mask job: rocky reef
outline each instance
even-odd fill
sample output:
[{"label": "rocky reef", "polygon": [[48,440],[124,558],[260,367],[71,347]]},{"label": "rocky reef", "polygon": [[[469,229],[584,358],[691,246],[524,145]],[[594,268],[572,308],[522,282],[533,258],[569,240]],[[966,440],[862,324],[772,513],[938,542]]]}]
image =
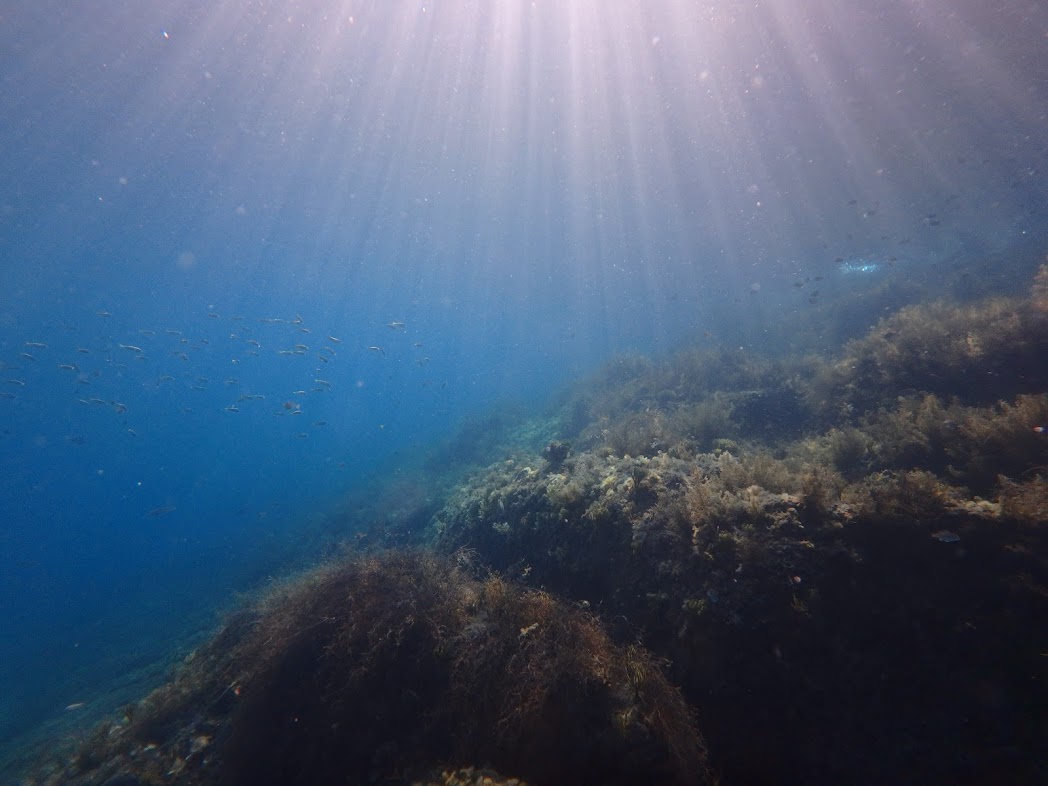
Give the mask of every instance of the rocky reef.
[{"label": "rocky reef", "polygon": [[1041,270],[1029,297],[907,306],[844,345],[836,357],[765,358],[742,351],[687,350],[666,359],[623,357],[561,395],[547,415],[528,422],[478,418],[412,477],[402,473],[373,499],[390,500],[328,522],[351,553],[276,586],[240,612],[163,687],[32,776],[37,784],[281,784],[285,783],[582,784],[706,783],[738,784],[1029,783],[1048,781],[1048,369],[1048,272]]},{"label": "rocky reef", "polygon": [[[724,783],[1034,782],[1048,777],[1048,643],[1041,620],[1048,619],[1048,377],[1048,321],[1031,300],[995,300],[976,305],[910,307],[883,321],[832,361],[773,362],[739,356],[686,353],[660,365],[637,358],[612,367],[566,404],[560,420],[577,426],[560,437],[583,447],[564,458],[564,450],[506,458],[461,485],[432,525],[437,548],[448,552],[467,546],[502,575],[596,609],[618,640],[638,640],[670,662],[670,673],[700,717],[714,768]],[[768,423],[779,417],[789,424],[769,434]]]},{"label": "rocky reef", "polygon": [[[413,552],[387,552],[381,556],[333,561],[272,589],[263,599],[235,614],[209,644],[192,655],[168,684],[126,711],[121,719],[98,727],[65,762],[56,762],[37,782],[47,784],[183,784],[454,783],[522,783],[496,774],[495,770],[537,783],[622,784],[649,782],[686,784],[705,781],[705,751],[689,707],[665,679],[658,663],[640,645],[615,646],[591,613],[558,601],[545,592],[517,587],[496,576],[477,577],[464,554],[449,560]],[[484,763],[495,771],[474,771],[471,763]]]}]

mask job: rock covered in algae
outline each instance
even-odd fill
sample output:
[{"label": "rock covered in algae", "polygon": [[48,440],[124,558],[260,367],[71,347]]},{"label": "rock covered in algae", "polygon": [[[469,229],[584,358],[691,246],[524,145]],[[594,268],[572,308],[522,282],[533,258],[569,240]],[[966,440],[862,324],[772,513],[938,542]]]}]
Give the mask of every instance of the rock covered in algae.
[{"label": "rock covered in algae", "polygon": [[236,614],[211,642],[194,655],[170,683],[130,709],[125,720],[98,728],[66,762],[38,781],[50,784],[99,784],[115,778],[128,783],[226,784],[411,783],[444,766],[447,773],[480,762],[533,784],[701,783],[706,781],[705,751],[689,709],[650,656],[639,647],[615,647],[593,617],[540,591],[519,589],[496,577],[472,578],[458,562],[409,552],[332,563],[280,586],[255,605]]},{"label": "rock covered in algae", "polygon": [[[1044,396],[1029,396],[1004,404],[946,409],[958,426],[930,417],[912,418],[908,401],[855,429],[869,453],[851,483],[823,457],[835,454],[833,437],[802,439],[781,452],[782,458],[757,450],[681,457],[675,451],[633,458],[585,450],[566,459],[557,472],[541,472],[519,462],[500,462],[461,486],[434,520],[439,542],[450,551],[469,544],[480,562],[596,610],[616,636],[637,641],[670,662],[670,675],[701,714],[713,769],[724,784],[779,782],[783,772],[805,783],[959,782],[962,772],[975,773],[970,782],[1033,782],[1044,769],[1043,709],[1048,697],[1041,619],[1048,618],[1048,498],[1037,468],[1045,447],[1019,426],[1043,415]],[[890,419],[920,450],[898,451],[873,439]],[[1026,478],[984,483],[992,464]],[[986,500],[951,482],[961,478],[998,498]],[[939,411],[922,399],[921,412]]]}]

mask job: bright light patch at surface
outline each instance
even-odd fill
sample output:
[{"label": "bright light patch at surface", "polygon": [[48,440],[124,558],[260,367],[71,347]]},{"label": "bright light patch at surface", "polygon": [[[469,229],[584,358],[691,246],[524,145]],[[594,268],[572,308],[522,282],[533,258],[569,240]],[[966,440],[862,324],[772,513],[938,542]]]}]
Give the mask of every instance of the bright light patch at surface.
[{"label": "bright light patch at surface", "polygon": [[[384,310],[411,304],[434,313],[468,303],[474,323],[504,315],[506,304],[555,299],[567,314],[588,314],[575,329],[607,350],[640,336],[642,345],[677,331],[654,316],[681,299],[716,320],[718,304],[740,284],[797,263],[809,266],[909,238],[927,254],[950,254],[960,245],[955,230],[978,215],[986,245],[1010,233],[1027,195],[1040,190],[1038,148],[1028,132],[1044,89],[1031,65],[1040,48],[1038,20],[951,4],[885,3],[846,9],[823,3],[507,3],[178,3],[124,10],[121,15],[70,20],[34,66],[58,69],[53,98],[57,114],[83,121],[96,140],[89,150],[59,150],[71,177],[83,174],[90,155],[97,173],[90,223],[123,220],[132,209],[155,253],[150,267],[189,251],[198,257],[197,274],[223,276],[231,269],[256,285],[325,295],[339,303],[365,288]],[[944,229],[929,236],[920,222],[956,193]],[[39,145],[40,125],[18,134],[23,145]],[[198,248],[192,234],[212,239],[218,232],[227,242]],[[182,247],[167,239],[177,222]],[[22,79],[40,76],[22,64]]]}]

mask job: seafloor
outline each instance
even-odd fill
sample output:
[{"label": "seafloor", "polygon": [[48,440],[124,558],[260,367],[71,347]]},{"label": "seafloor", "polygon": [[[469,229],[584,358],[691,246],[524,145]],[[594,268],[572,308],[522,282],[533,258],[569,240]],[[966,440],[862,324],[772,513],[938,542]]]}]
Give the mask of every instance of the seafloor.
[{"label": "seafloor", "polygon": [[974,302],[913,305],[896,311],[828,358],[812,356],[770,361],[741,351],[689,350],[662,361],[625,357],[563,395],[546,417],[520,422],[499,414],[472,423],[413,473],[403,473],[330,520],[323,537],[345,540],[341,555],[278,586],[231,616],[211,641],[194,652],[166,685],[28,772],[24,783],[117,786],[144,784],[724,784],[1048,784],[1048,267],[1042,267],[1027,295]]}]

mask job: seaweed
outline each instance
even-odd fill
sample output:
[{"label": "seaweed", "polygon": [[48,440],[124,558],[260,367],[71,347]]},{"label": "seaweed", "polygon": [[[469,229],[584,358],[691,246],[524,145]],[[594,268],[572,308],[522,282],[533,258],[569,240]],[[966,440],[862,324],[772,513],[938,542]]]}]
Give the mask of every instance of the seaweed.
[{"label": "seaweed", "polygon": [[592,614],[564,605],[545,592],[518,588],[495,576],[472,576],[466,555],[443,559],[421,553],[395,552],[328,563],[276,588],[239,614],[166,685],[135,707],[124,721],[101,726],[47,783],[88,784],[122,778],[131,783],[236,784],[405,783],[433,772],[481,763],[545,784],[702,783],[705,779],[705,751],[690,709],[664,677],[659,663],[639,646],[615,647]]},{"label": "seaweed", "polygon": [[1000,482],[1000,504],[1002,517],[1030,525],[1044,525],[1048,520],[1048,468],[1042,468],[1041,473],[1020,483],[1001,477]]},{"label": "seaweed", "polygon": [[[806,781],[883,782],[908,771],[929,782],[944,782],[979,755],[978,778],[1020,781],[1038,772],[1041,744],[1035,732],[1017,738],[1015,755],[1006,765],[993,759],[992,750],[1005,742],[976,693],[956,686],[956,680],[994,680],[1013,700],[1016,718],[1031,720],[1046,697],[1042,688],[1019,688],[1033,678],[1041,661],[1028,632],[1048,610],[1044,484],[1039,475],[1022,483],[1001,479],[1001,503],[982,500],[956,484],[955,448],[976,443],[960,424],[1029,416],[1035,401],[975,409],[918,396],[873,417],[867,425],[799,441],[778,453],[752,449],[677,457],[671,449],[651,457],[622,458],[599,451],[575,452],[554,475],[507,461],[459,488],[439,516],[438,546],[451,552],[469,543],[480,562],[599,611],[609,628],[623,642],[637,640],[670,660],[671,675],[702,716],[713,767],[725,782],[773,782],[787,771]],[[832,453],[855,456],[851,483],[818,457]],[[884,435],[895,429],[910,434],[905,446],[884,447],[863,429]],[[959,759],[949,736],[940,734],[924,720],[935,719],[964,741],[966,757]],[[886,461],[935,465],[941,474],[919,467],[875,468]],[[934,425],[942,414],[961,416],[958,426]],[[905,751],[919,745],[925,764],[917,766]],[[913,721],[899,722],[896,708],[905,704]],[[977,734],[953,722],[967,716]],[[1002,603],[1010,609],[1007,620],[998,617]],[[987,652],[1009,667],[990,664]]]},{"label": "seaweed", "polygon": [[890,404],[899,395],[933,394],[940,397],[955,398],[966,404],[986,404],[1023,393],[1040,393],[1048,386],[1048,373],[1041,359],[1048,353],[1048,321],[1026,300],[999,298],[975,304],[958,305],[941,302],[907,307],[878,323],[866,337],[848,343],[841,358],[813,381],[810,394],[828,416],[836,418],[843,414],[855,417]]}]

